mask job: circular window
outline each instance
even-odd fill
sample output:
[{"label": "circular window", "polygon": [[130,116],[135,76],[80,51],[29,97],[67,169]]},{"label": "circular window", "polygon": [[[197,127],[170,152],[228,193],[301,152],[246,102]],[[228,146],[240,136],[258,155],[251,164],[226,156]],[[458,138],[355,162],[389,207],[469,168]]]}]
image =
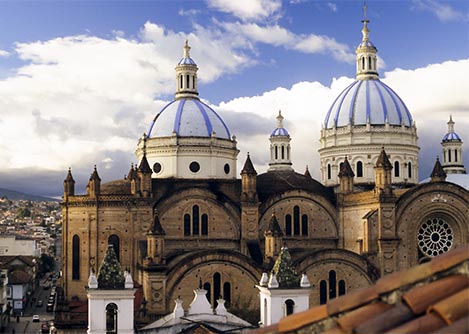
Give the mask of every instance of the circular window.
[{"label": "circular window", "polygon": [[200,168],[200,164],[197,162],[194,161],[190,163],[189,168],[191,172],[195,173],[199,172]]},{"label": "circular window", "polygon": [[452,246],[454,237],[452,229],[450,225],[440,218],[432,218],[434,219],[429,219],[419,227],[418,234],[418,244],[419,248],[425,256],[433,257],[446,252],[450,250]]},{"label": "circular window", "polygon": [[162,167],[160,163],[156,162],[153,166],[153,171],[156,173],[160,173],[162,169]]},{"label": "circular window", "polygon": [[230,172],[230,166],[229,164],[225,164],[224,166],[224,170],[225,174],[229,174]]}]

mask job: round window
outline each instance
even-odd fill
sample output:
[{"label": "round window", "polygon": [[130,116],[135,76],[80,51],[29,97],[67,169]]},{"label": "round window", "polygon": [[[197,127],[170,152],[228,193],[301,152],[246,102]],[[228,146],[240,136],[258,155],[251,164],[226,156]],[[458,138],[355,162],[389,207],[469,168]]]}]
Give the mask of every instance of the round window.
[{"label": "round window", "polygon": [[450,225],[441,218],[432,218],[434,219],[429,219],[420,226],[418,232],[418,244],[419,248],[423,254],[430,257],[434,257],[440,254],[445,253],[450,250],[453,244],[454,237],[452,229]]},{"label": "round window", "polygon": [[162,169],[162,167],[160,163],[156,162],[153,166],[153,171],[156,173],[160,173]]},{"label": "round window", "polygon": [[225,174],[229,174],[230,172],[230,166],[229,164],[225,164],[224,166],[224,170]]},{"label": "round window", "polygon": [[195,173],[199,172],[200,168],[200,164],[197,162],[194,161],[190,163],[189,168],[191,172]]}]

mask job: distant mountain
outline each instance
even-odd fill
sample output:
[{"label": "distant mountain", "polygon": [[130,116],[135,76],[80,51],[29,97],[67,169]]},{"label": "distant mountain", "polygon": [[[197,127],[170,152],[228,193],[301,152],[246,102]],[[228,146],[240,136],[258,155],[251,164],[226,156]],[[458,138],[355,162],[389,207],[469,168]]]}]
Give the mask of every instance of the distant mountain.
[{"label": "distant mountain", "polygon": [[34,195],[32,195],[20,192],[2,188],[0,188],[0,198],[2,197],[6,197],[10,200],[19,200],[42,201],[58,201],[57,199],[53,198]]}]

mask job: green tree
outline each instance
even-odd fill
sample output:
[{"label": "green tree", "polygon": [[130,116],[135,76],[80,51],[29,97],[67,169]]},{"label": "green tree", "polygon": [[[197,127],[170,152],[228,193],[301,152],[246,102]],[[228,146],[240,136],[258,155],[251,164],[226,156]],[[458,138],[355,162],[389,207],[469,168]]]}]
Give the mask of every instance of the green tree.
[{"label": "green tree", "polygon": [[54,270],[55,268],[55,262],[53,257],[42,253],[39,259],[39,273],[41,273],[43,274]]}]

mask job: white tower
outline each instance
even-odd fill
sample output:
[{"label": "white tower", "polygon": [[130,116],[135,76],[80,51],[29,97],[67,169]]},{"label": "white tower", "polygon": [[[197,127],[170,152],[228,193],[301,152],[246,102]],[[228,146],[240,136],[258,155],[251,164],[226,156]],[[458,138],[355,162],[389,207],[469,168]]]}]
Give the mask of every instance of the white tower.
[{"label": "white tower", "polygon": [[393,167],[392,184],[404,187],[418,183],[418,157],[417,132],[415,124],[409,111],[398,95],[388,86],[379,80],[377,61],[377,49],[369,39],[369,21],[366,17],[366,10],[363,21],[362,40],[356,49],[356,80],[346,88],[342,92],[334,101],[327,114],[322,128],[320,140],[322,146],[319,150],[321,165],[321,181],[324,185],[338,187],[340,182],[338,176],[341,164],[345,161],[346,156],[355,176],[353,185],[371,188],[375,182],[374,167],[380,154],[381,147],[385,146]]},{"label": "white tower", "polygon": [[139,161],[145,156],[148,161],[152,178],[218,179],[237,179],[237,157],[238,153],[236,137],[232,135],[222,118],[209,106],[199,99],[197,80],[198,65],[190,56],[190,47],[187,41],[184,46],[183,57],[176,66],[176,88],[175,99],[158,112],[150,125],[148,130],[138,142],[136,154]]},{"label": "white tower", "polygon": [[283,118],[280,109],[277,118],[277,128],[272,131],[270,138],[270,157],[269,167],[268,171],[273,171],[284,170],[293,171],[292,167],[291,158],[291,150],[290,143],[291,139],[289,134],[283,126]]},{"label": "white tower", "polygon": [[261,326],[268,326],[272,324],[277,323],[283,318],[291,314],[306,311],[309,307],[310,284],[306,275],[304,274],[300,277],[293,269],[291,265],[291,258],[287,248],[283,247],[273,267],[270,277],[264,272],[257,288],[259,289],[260,303],[260,320]]},{"label": "white tower", "polygon": [[134,295],[135,291],[133,281],[130,273],[122,271],[116,256],[112,245],[109,245],[106,253],[96,278],[95,272],[91,272],[88,282],[88,334],[134,334]]},{"label": "white tower", "polygon": [[442,147],[443,157],[443,162],[442,166],[444,170],[447,174],[465,174],[466,172],[464,165],[462,145],[463,143],[461,138],[454,130],[454,125],[455,123],[450,115],[449,121],[447,122],[448,126],[448,131],[443,138],[441,143]]}]

